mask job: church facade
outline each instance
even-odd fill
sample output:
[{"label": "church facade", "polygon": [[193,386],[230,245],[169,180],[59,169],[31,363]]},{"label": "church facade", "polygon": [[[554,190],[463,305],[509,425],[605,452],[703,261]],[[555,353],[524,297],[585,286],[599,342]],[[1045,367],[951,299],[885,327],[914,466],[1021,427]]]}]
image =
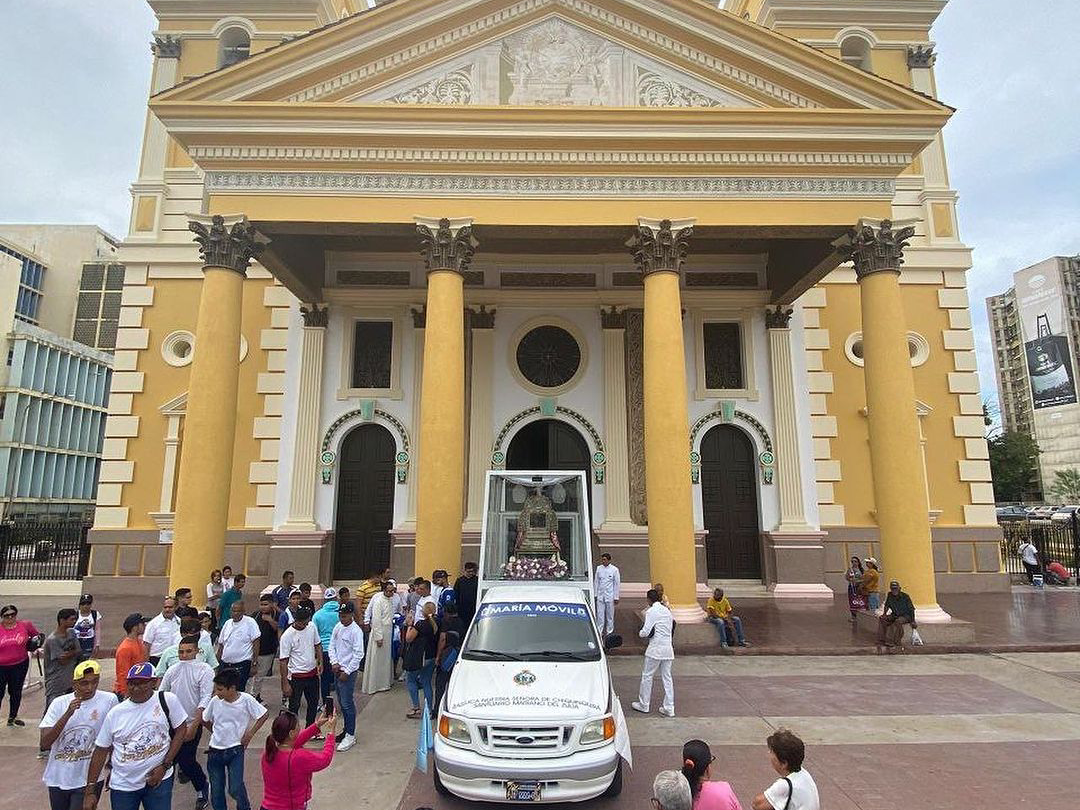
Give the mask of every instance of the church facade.
[{"label": "church facade", "polygon": [[932,618],[939,592],[1004,589],[966,286],[971,251],[959,240],[940,131],[953,110],[936,99],[930,28],[945,0],[890,4],[730,0],[720,8],[694,0],[391,0],[368,8],[351,0],[150,0],[159,20],[144,146],[123,253],[126,276],[87,590],[154,593],[185,584],[199,592],[211,569],[227,563],[261,586],[289,568],[312,583],[353,582],[390,566],[399,578],[477,558],[488,470],[560,470],[586,473],[592,545],[615,556],[631,593],[661,580],[684,620],[701,614],[695,600],[711,580],[755,582],[777,597],[827,597],[841,588],[849,557],[875,555]]}]

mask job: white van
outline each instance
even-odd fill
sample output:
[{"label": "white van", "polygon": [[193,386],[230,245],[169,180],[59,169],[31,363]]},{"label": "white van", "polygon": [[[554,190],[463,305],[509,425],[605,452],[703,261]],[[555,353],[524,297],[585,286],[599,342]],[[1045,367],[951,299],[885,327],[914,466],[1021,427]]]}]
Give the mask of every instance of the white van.
[{"label": "white van", "polygon": [[434,783],[437,791],[471,800],[546,803],[580,801],[619,794],[622,786],[622,761],[616,749],[616,733],[628,748],[628,737],[586,591],[572,584],[541,583],[491,586],[484,592],[437,715],[434,751]]}]

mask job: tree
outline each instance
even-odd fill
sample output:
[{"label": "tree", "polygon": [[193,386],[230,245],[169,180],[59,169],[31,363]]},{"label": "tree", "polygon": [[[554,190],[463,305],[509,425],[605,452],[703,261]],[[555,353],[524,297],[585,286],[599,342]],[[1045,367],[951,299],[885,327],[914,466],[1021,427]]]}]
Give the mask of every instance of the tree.
[{"label": "tree", "polygon": [[995,499],[999,502],[1006,501],[1024,501],[1026,495],[1033,487],[1033,482],[1036,478],[1039,449],[1032,437],[1025,433],[1013,432],[1004,432],[989,441],[989,453]]},{"label": "tree", "polygon": [[1051,495],[1062,503],[1074,505],[1080,503],[1080,470],[1073,468],[1055,471],[1053,482],[1049,489]]}]

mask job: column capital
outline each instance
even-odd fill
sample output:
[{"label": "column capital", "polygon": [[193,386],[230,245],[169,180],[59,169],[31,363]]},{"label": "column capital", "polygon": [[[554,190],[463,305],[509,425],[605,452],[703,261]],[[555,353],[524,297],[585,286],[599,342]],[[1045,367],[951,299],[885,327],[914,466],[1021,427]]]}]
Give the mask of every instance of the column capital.
[{"label": "column capital", "polygon": [[224,268],[245,275],[251,260],[263,247],[267,240],[259,234],[243,215],[228,216],[214,215],[210,217],[199,215],[189,215],[189,230],[196,234],[194,241],[198,244],[204,268]]},{"label": "column capital", "polygon": [[909,46],[907,50],[907,64],[910,69],[928,69],[933,67],[936,59],[936,55],[933,44],[918,44],[913,46]]},{"label": "column capital", "polygon": [[679,272],[687,256],[689,242],[696,220],[691,218],[678,220],[639,218],[635,235],[626,244],[631,250],[636,267],[643,277],[655,272]]},{"label": "column capital", "polygon": [[[863,219],[848,234],[848,244],[841,248],[853,262],[858,280],[878,272],[891,272],[899,274],[903,259],[903,252],[915,231],[910,220],[895,223],[888,219],[879,220]],[[903,226],[894,230],[893,225]]]},{"label": "column capital", "polygon": [[420,242],[420,251],[428,271],[447,270],[463,274],[470,265],[476,248],[479,244],[472,234],[473,218],[441,218],[413,217]]},{"label": "column capital", "polygon": [[486,305],[481,304],[478,310],[473,308],[466,308],[469,329],[493,329],[495,320],[496,309],[487,310]]},{"label": "column capital", "polygon": [[602,329],[607,330],[625,330],[626,326],[626,312],[618,310],[614,305],[605,310],[602,306],[600,312]]},{"label": "column capital", "polygon": [[766,308],[765,315],[766,325],[767,329],[786,329],[790,328],[790,320],[793,312],[792,308],[777,304],[773,311]]},{"label": "column capital", "polygon": [[179,59],[181,55],[181,40],[177,37],[168,34],[161,36],[155,35],[150,46],[152,53],[159,58],[166,58]]},{"label": "column capital", "polygon": [[304,327],[311,328],[327,328],[329,319],[328,307],[324,306],[320,307],[316,302],[309,305],[301,305],[300,310]]},{"label": "column capital", "polygon": [[427,308],[425,303],[418,308],[413,307],[409,310],[412,317],[413,323],[415,329],[425,329],[426,325]]}]

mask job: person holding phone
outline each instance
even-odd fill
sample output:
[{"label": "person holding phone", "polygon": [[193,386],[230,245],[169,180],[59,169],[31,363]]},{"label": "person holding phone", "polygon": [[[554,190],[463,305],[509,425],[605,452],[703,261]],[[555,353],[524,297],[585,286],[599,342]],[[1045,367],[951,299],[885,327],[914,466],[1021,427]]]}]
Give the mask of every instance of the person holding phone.
[{"label": "person holding phone", "polygon": [[[273,722],[261,760],[264,790],[261,810],[306,810],[312,795],[312,774],[328,767],[332,761],[335,749],[335,735],[338,715],[323,710],[317,717],[314,723],[301,730],[295,713],[284,711]],[[302,746],[321,732],[326,734],[321,751],[305,750]]]}]

